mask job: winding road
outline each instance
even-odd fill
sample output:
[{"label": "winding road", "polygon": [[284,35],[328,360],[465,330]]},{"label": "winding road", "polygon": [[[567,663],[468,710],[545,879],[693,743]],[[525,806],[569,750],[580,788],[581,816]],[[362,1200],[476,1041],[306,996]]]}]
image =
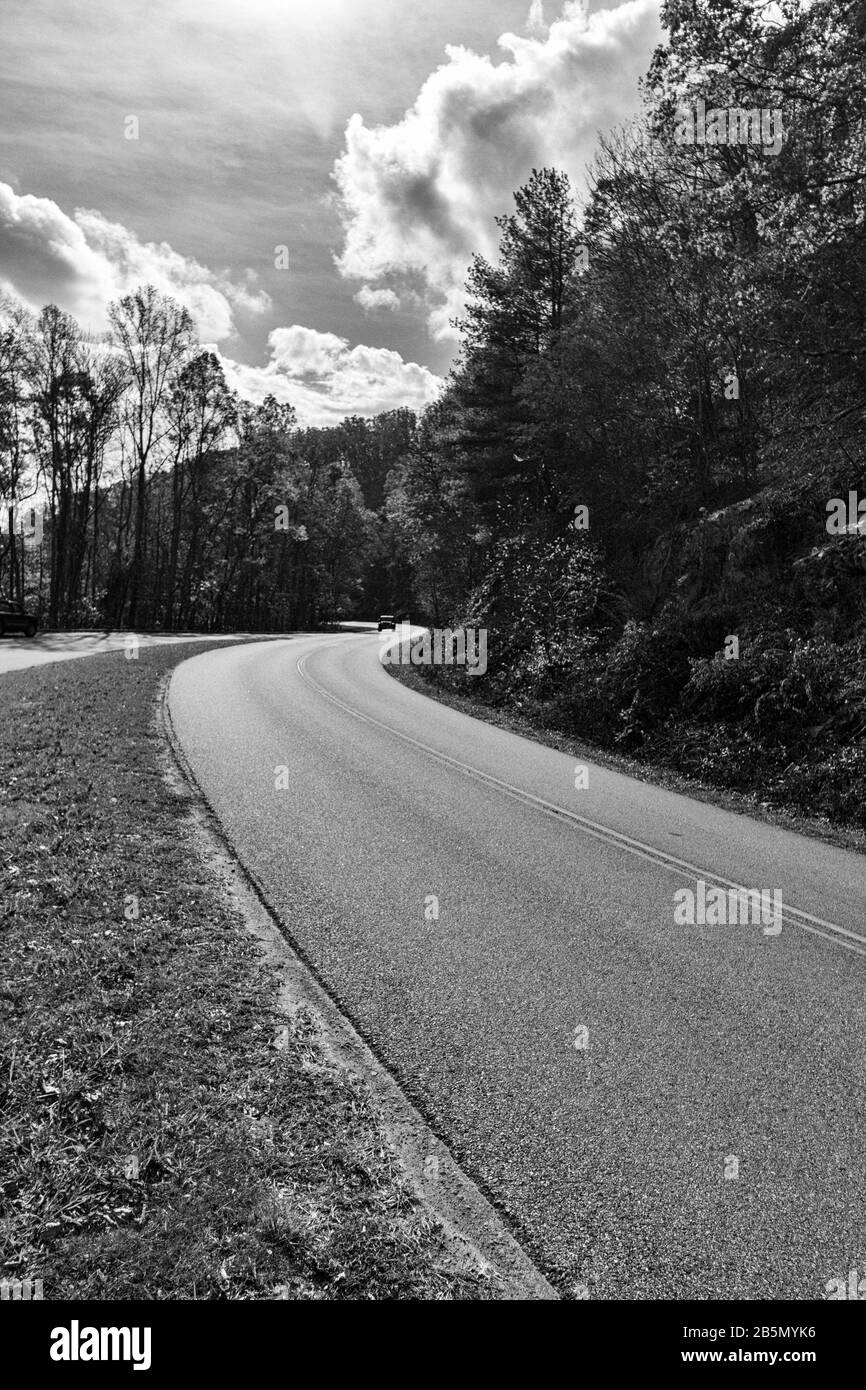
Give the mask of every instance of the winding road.
[{"label": "winding road", "polygon": [[[866,866],[862,857],[589,764],[588,786],[577,788],[573,759],[424,698],[382,669],[376,635],[300,637],[201,653],[175,669],[168,696],[171,721],[193,771],[235,850],[304,957],[467,1170],[504,1214],[545,1273],[563,1290],[592,1298],[823,1298],[828,1281],[866,1270],[866,1187],[863,1163],[866,1061]],[[775,936],[758,925],[677,925],[674,894],[698,881],[781,892],[783,929]]]}]

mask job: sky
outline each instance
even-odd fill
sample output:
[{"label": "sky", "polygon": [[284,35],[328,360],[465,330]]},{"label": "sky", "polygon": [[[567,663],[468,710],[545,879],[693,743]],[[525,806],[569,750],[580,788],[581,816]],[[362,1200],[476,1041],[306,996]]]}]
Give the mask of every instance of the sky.
[{"label": "sky", "polygon": [[461,308],[466,272],[474,251],[495,259],[498,234],[494,218],[511,210],[513,193],[538,166],[554,165],[567,171],[580,195],[599,135],[627,121],[640,105],[638,82],[661,35],[658,0],[614,4],[513,0],[135,0],[4,0],[0,57],[0,287],[36,309],[54,301],[94,332],[105,331],[109,301],[143,283],[152,282],[191,309],[200,341],[220,352],[230,384],[255,401],[270,392],[295,406],[302,424],[323,425],[404,405],[418,411],[436,396],[457,348],[452,320]]}]

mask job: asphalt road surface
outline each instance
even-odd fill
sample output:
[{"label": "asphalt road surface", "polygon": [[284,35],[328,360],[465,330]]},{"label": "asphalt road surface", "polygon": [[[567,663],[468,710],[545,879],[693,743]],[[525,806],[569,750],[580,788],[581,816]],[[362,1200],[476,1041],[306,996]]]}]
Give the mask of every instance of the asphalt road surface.
[{"label": "asphalt road surface", "polygon": [[[170,714],[191,766],[237,852],[321,979],[561,1290],[592,1298],[824,1298],[828,1281],[866,1270],[864,1131],[866,1060],[866,865],[861,857],[590,765],[587,788],[575,787],[575,760],[428,700],[394,681],[379,663],[376,635],[308,637],[203,653],[178,667],[170,685]],[[779,890],[785,908],[778,935],[758,925],[677,925],[674,893],[701,878],[709,885]]]}]

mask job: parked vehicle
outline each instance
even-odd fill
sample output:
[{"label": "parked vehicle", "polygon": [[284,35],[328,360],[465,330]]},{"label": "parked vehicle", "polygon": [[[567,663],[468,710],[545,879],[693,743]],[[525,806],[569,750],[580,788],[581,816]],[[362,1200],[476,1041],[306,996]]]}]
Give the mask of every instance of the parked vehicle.
[{"label": "parked vehicle", "polygon": [[7,635],[19,634],[31,638],[35,636],[38,629],[38,624],[35,617],[27,613],[22,605],[10,600],[0,600],[0,637]]}]

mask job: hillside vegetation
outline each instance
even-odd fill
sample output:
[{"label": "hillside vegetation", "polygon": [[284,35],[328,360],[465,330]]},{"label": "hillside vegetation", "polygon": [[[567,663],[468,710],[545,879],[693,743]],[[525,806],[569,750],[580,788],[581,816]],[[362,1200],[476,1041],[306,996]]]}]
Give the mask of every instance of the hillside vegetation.
[{"label": "hillside vegetation", "polygon": [[[836,3],[782,4],[783,23],[766,23],[760,8],[707,0],[673,0],[663,10],[671,41],[656,53],[646,81],[644,118],[600,148],[586,205],[577,210],[567,180],[555,170],[537,170],[502,220],[499,261],[474,260],[460,358],[444,398],[420,424],[417,446],[388,500],[413,558],[418,597],[432,619],[488,628],[489,667],[483,678],[444,667],[427,673],[491,703],[517,706],[540,722],[727,787],[741,789],[850,825],[866,826],[866,473],[863,460],[866,391],[866,5]],[[680,144],[682,111],[757,107],[785,131],[778,152],[756,143]]]}]

